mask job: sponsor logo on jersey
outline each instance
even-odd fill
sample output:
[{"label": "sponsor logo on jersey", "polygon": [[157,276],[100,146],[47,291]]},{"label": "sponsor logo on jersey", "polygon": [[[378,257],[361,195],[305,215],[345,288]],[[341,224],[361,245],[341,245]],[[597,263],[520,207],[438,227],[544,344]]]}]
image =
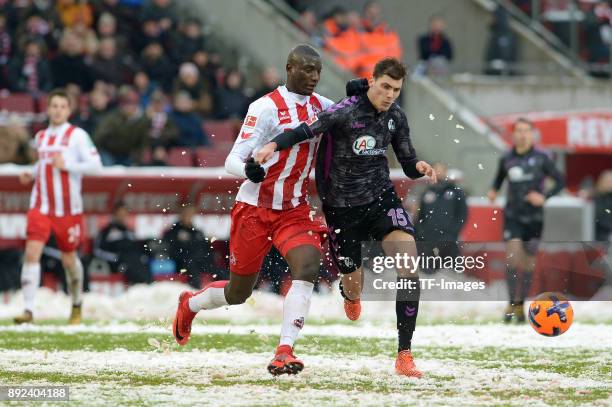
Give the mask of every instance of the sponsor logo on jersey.
[{"label": "sponsor logo on jersey", "polygon": [[510,182],[520,182],[529,181],[533,180],[533,174],[527,173],[526,174],[522,167],[518,166],[512,166],[508,171],[508,178]]},{"label": "sponsor logo on jersey", "polygon": [[286,124],[291,123],[291,117],[288,109],[278,109],[278,114],[279,124]]},{"label": "sponsor logo on jersey", "polygon": [[383,155],[386,153],[386,148],[376,148],[376,141],[373,136],[365,135],[360,137],[355,140],[352,147],[355,154],[362,156],[366,156]]},{"label": "sponsor logo on jersey", "polygon": [[241,139],[245,139],[245,140],[251,137],[253,133],[247,133],[244,131],[242,131],[241,136],[240,134]]},{"label": "sponsor logo on jersey", "polygon": [[313,124],[318,121],[318,117],[316,114],[314,115],[308,119],[305,123],[309,126]]},{"label": "sponsor logo on jersey", "polygon": [[257,118],[256,116],[248,115],[245,119],[244,123],[244,127],[253,128],[255,128],[257,120]]}]

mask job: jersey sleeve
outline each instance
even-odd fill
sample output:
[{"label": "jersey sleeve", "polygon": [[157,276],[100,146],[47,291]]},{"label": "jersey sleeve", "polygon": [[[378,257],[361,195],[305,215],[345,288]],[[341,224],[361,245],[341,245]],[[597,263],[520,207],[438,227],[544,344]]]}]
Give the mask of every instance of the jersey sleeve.
[{"label": "jersey sleeve", "polygon": [[410,131],[405,114],[401,114],[398,127],[392,138],[391,143],[397,158],[402,167],[404,174],[412,179],[419,178],[423,176],[417,169],[416,165],[418,161],[415,150],[412,144],[410,136]]},{"label": "jersey sleeve", "polygon": [[225,168],[228,173],[241,177],[246,177],[244,169],[246,161],[260,143],[260,141],[269,135],[271,128],[273,109],[268,104],[267,100],[262,98],[250,104],[247,114],[232,148],[225,161]]},{"label": "jersey sleeve", "polygon": [[329,99],[324,99],[330,103],[326,109],[309,119],[306,123],[312,135],[315,136],[329,131],[334,127],[344,121],[346,117],[346,112],[347,108],[355,103],[357,98],[355,97],[343,98],[340,102],[336,103],[331,102]]},{"label": "jersey sleeve", "polygon": [[80,128],[76,128],[70,140],[70,146],[76,153],[68,158],[65,163],[67,171],[81,174],[88,173],[94,173],[100,171],[102,167],[101,159],[96,148],[87,132]]},{"label": "jersey sleeve", "polygon": [[565,187],[565,183],[562,175],[556,166],[552,158],[551,159],[548,155],[544,155],[545,158],[544,161],[543,171],[545,175],[554,179],[555,183],[554,187],[550,188],[552,189],[546,193],[546,197],[548,198],[557,194]]},{"label": "jersey sleeve", "polygon": [[503,182],[506,177],[505,162],[505,156],[501,158],[500,158],[498,166],[498,168],[496,176],[493,182],[492,188],[496,191],[498,191],[501,187]]}]

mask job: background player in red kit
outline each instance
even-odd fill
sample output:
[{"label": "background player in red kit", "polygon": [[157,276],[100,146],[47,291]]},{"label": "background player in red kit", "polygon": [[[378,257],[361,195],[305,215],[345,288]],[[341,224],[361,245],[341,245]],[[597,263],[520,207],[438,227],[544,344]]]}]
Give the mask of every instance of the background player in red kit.
[{"label": "background player in red kit", "polygon": [[68,121],[71,111],[69,96],[64,90],[59,89],[51,92],[48,97],[48,107],[49,127],[38,132],[34,138],[38,155],[38,160],[32,173],[25,173],[20,176],[20,181],[25,184],[34,183],[27,219],[26,244],[21,277],[21,284],[24,295],[25,309],[24,314],[14,319],[16,323],[32,322],[36,291],[39,287],[41,271],[40,260],[44,246],[53,232],[60,250],[62,265],[66,273],[67,286],[72,299],[72,310],[69,323],[80,324],[83,283],[83,268],[76,252],[80,242],[83,205],[81,190],[82,174],[96,171],[102,168],[100,157],[88,134],[82,129],[72,125]]},{"label": "background player in red kit", "polygon": [[241,186],[231,213],[232,221],[230,236],[230,280],[213,282],[197,293],[185,292],[181,294],[173,328],[175,339],[182,345],[188,342],[193,319],[198,311],[244,303],[251,294],[265,256],[273,243],[289,264],[293,283],[285,298],[280,342],[275,355],[267,369],[273,374],[295,374],[303,369],[303,363],[293,355],[293,345],[304,323],[319,270],[322,235],[327,229],[313,219],[306,197],[309,175],[316,148],[316,140],[307,140],[275,155],[263,166],[254,162],[252,155],[281,131],[291,130],[334,103],[313,92],[320,78],[321,63],[319,54],[309,45],[299,45],[290,52],[286,63],[287,83],[251,104],[236,142],[226,161],[226,170],[232,174],[247,178]]}]

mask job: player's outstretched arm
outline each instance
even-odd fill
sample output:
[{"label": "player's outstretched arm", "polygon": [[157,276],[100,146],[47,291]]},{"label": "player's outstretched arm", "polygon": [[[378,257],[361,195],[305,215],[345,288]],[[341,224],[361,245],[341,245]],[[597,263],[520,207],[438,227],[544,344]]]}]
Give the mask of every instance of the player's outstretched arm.
[{"label": "player's outstretched arm", "polygon": [[281,151],[310,138],[314,137],[314,135],[306,123],[302,123],[296,128],[278,135],[271,141],[262,147],[255,155],[255,161],[259,163],[264,163],[271,159],[276,151]]}]

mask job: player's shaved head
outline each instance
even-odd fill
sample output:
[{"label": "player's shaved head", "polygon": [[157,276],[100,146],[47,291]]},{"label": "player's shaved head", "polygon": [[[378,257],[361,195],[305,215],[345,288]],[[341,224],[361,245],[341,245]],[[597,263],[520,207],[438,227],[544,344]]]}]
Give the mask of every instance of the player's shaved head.
[{"label": "player's shaved head", "polygon": [[320,56],[318,52],[309,45],[301,44],[291,50],[287,58],[286,70],[287,74],[287,88],[292,92],[305,95],[310,95],[314,90],[320,78],[320,74],[322,66]]},{"label": "player's shaved head", "polygon": [[314,48],[309,45],[305,44],[300,44],[292,49],[289,54],[287,58],[287,64],[299,64],[306,58],[316,58],[320,59],[320,55]]}]

